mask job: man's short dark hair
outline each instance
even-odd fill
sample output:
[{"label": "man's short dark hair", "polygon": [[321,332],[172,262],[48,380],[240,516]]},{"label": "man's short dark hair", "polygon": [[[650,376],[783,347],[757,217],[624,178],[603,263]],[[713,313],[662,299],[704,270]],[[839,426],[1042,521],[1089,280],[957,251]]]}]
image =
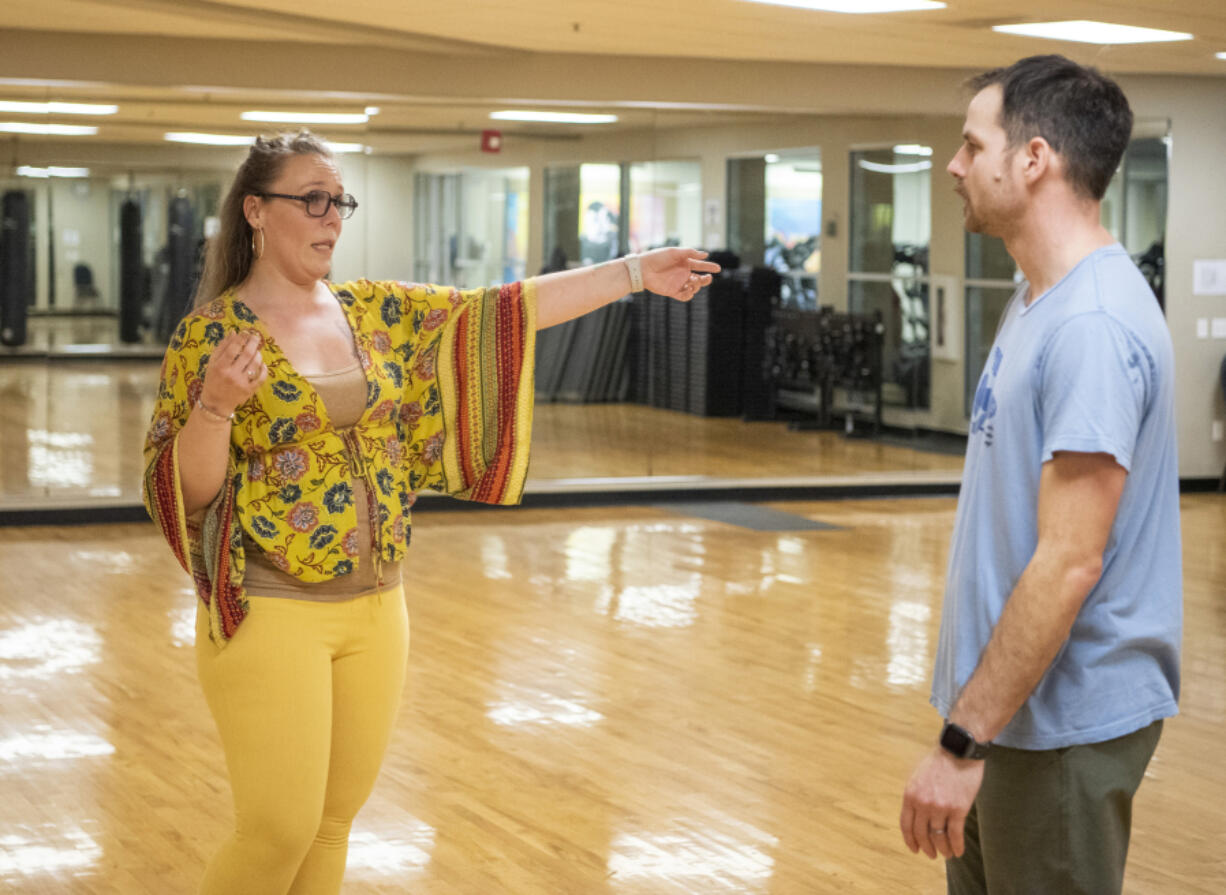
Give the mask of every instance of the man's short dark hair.
[{"label": "man's short dark hair", "polygon": [[1065,160],[1067,179],[1078,193],[1100,201],[1129,143],[1133,122],[1133,115],[1125,95],[1116,83],[1093,67],[1084,67],[1058,54],[1026,57],[1007,67],[986,72],[969,81],[969,86],[976,92],[995,85],[1001,86],[1003,98],[1000,124],[1007,134],[1009,148],[1014,149],[1036,136],[1042,137]]}]

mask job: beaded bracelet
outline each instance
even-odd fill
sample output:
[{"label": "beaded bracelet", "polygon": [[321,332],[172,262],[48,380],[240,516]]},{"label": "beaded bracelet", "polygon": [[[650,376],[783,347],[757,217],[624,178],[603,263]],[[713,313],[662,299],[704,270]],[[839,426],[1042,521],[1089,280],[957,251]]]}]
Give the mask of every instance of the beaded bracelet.
[{"label": "beaded bracelet", "polygon": [[212,410],[203,403],[202,399],[198,398],[195,406],[207,416],[219,422],[233,422],[234,418],[234,412],[231,412],[228,416],[224,416]]}]

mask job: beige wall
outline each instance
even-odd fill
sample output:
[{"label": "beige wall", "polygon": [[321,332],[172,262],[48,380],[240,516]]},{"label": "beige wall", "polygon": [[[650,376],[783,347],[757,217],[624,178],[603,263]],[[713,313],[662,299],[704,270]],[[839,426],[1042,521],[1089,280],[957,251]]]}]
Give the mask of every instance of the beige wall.
[{"label": "beige wall", "polygon": [[[961,278],[964,262],[960,204],[941,169],[958,146],[964,97],[957,91],[964,74],[954,71],[702,63],[685,69],[690,74],[701,70],[703,78],[660,79],[624,87],[623,95],[638,97],[672,92],[674,99],[700,101],[768,100],[791,109],[814,108],[815,113],[749,117],[734,125],[668,130],[650,130],[574,139],[507,138],[502,154],[488,155],[475,150],[438,156],[345,157],[346,186],[362,201],[362,211],[349,223],[337,257],[337,276],[410,277],[412,171],[468,166],[527,166],[531,169],[529,271],[540,263],[543,226],[542,175],[547,164],[694,158],[702,164],[705,198],[718,198],[725,211],[725,164],[728,156],[791,147],[819,146],[824,170],[824,217],[837,225],[837,236],[824,239],[821,300],[834,303],[845,294],[848,215],[848,153],[856,146],[920,141],[934,147],[931,260],[933,274]],[[1226,340],[1199,340],[1195,333],[1197,318],[1226,317],[1226,298],[1192,296],[1192,263],[1196,258],[1226,258],[1226,115],[1226,85],[1219,78],[1121,77],[1139,118],[1170,120],[1173,143],[1167,246],[1167,309],[1178,360],[1177,381],[1182,476],[1217,476],[1226,462],[1226,443],[1210,441],[1211,422],[1226,416],[1217,380]],[[921,413],[891,411],[890,421],[957,430],[963,428],[963,359],[933,361],[933,408]],[[91,159],[162,164],[176,158],[177,149],[95,145],[69,151],[63,141],[23,145],[23,162],[89,164]],[[231,171],[238,157],[228,152],[184,150],[194,167],[207,157]],[[702,83],[701,94],[675,85]],[[855,106],[873,114],[857,116],[844,111]],[[591,92],[591,85],[576,84],[575,95]],[[820,106],[838,114],[815,114]],[[963,310],[960,294],[952,309]],[[930,115],[908,114],[918,108]]]},{"label": "beige wall", "polygon": [[1226,108],[1226,86],[1216,81],[1187,78],[1120,79],[1139,116],[1169,118],[1171,125],[1171,155],[1166,252],[1166,307],[1177,358],[1177,407],[1180,447],[1180,472],[1182,476],[1219,476],[1226,461],[1226,443],[1211,441],[1212,421],[1226,418],[1226,409],[1218,382],[1219,370],[1226,352],[1226,340],[1201,340],[1196,337],[1196,320],[1202,318],[1226,318],[1226,296],[1194,296],[1192,286],[1193,262],[1198,259],[1226,259]]}]

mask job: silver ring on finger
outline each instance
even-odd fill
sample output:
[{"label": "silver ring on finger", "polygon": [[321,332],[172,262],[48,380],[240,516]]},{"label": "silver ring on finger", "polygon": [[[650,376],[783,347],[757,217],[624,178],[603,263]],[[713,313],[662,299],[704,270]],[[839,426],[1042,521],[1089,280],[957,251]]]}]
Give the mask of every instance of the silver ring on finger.
[{"label": "silver ring on finger", "polygon": [[930,835],[945,835],[947,830],[943,829],[934,829],[930,830]]},{"label": "silver ring on finger", "polygon": [[249,380],[254,380],[256,377],[256,372],[248,367],[245,372]]}]

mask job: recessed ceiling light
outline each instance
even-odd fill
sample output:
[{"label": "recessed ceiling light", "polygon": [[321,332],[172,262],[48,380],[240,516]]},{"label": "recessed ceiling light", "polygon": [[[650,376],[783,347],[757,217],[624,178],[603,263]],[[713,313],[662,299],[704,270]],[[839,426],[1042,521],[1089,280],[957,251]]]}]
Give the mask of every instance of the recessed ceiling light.
[{"label": "recessed ceiling light", "polygon": [[900,144],[893,147],[893,153],[903,155],[914,155],[928,157],[932,156],[933,152],[932,147],[916,144]]},{"label": "recessed ceiling light", "polygon": [[780,156],[774,153],[770,153],[764,156],[764,161],[768,164],[772,164],[780,162]]},{"label": "recessed ceiling light", "polygon": [[616,122],[619,116],[608,114],[595,114],[510,110],[491,113],[490,118],[496,120],[554,123],[587,124],[599,124]]},{"label": "recessed ceiling light", "polygon": [[946,7],[946,3],[935,0],[746,0],[752,2],[830,12],[857,14],[898,12],[941,9]]},{"label": "recessed ceiling light", "polygon": [[1215,54],[1215,58],[1222,60],[1226,60],[1226,52],[1220,52]]},{"label": "recessed ceiling light", "polygon": [[896,174],[917,173],[930,170],[932,166],[932,161],[923,161],[911,163],[888,164],[872,162],[861,158],[857,163],[862,169],[876,173]]},{"label": "recessed ceiling light", "polygon": [[90,168],[57,167],[59,166],[42,167],[20,166],[16,169],[17,176],[40,178],[60,177],[67,178],[85,178],[90,176]]},{"label": "recessed ceiling light", "polygon": [[80,136],[97,134],[99,128],[92,126],[87,126],[14,122],[0,122],[0,132],[36,135]]},{"label": "recessed ceiling light", "polygon": [[222,146],[240,146],[252,144],[255,138],[251,136],[216,134],[189,132],[168,132],[164,134],[165,141],[194,144]]},{"label": "recessed ceiling light", "polygon": [[364,111],[366,115],[370,116],[374,116],[380,114],[381,108],[377,106],[367,106]]},{"label": "recessed ceiling light", "polygon": [[1085,20],[1065,21],[992,26],[994,31],[1032,37],[1099,44],[1127,44],[1189,40],[1192,34]]},{"label": "recessed ceiling light", "polygon": [[327,142],[326,145],[333,153],[360,153],[364,152],[368,149],[364,144],[351,142]]},{"label": "recessed ceiling light", "polygon": [[240,117],[244,120],[277,123],[322,124],[361,124],[369,121],[368,113],[324,113],[261,111],[244,111]]},{"label": "recessed ceiling light", "polygon": [[24,114],[70,114],[93,115],[107,115],[116,114],[118,110],[117,105],[51,102],[0,101],[0,112],[4,112]]}]

